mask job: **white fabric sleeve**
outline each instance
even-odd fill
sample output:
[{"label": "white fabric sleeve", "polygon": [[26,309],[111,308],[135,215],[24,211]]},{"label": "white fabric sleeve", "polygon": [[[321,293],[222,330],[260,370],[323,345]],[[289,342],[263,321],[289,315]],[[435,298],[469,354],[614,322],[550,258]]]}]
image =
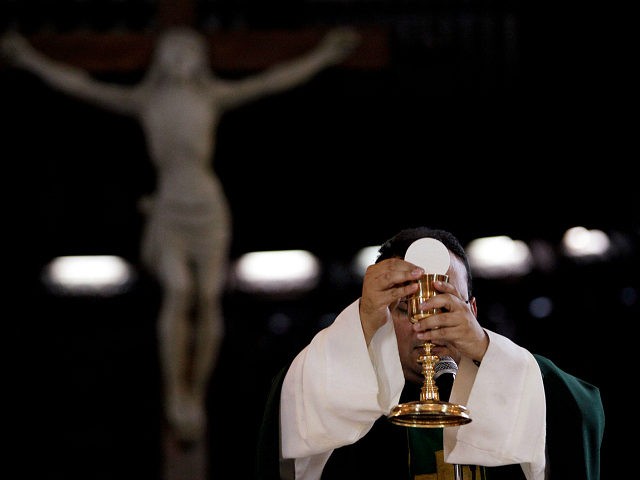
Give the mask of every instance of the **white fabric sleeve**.
[{"label": "white fabric sleeve", "polygon": [[490,340],[488,349],[479,368],[468,357],[461,360],[449,402],[466,405],[472,420],[469,424],[444,429],[445,460],[449,463],[495,466],[520,463],[528,480],[544,480],[545,458],[546,408],[544,388],[540,368],[532,354],[505,337],[487,330]]},{"label": "white fabric sleeve", "polygon": [[282,458],[296,458],[296,479],[320,478],[321,472],[333,449],[355,442],[364,436],[381,415],[385,415],[398,403],[404,381],[393,324],[390,315],[386,324],[377,331],[367,348],[359,316],[359,299],[341,312],[330,326],[318,332],[307,347],[298,354],[290,366],[283,382],[280,405]]}]

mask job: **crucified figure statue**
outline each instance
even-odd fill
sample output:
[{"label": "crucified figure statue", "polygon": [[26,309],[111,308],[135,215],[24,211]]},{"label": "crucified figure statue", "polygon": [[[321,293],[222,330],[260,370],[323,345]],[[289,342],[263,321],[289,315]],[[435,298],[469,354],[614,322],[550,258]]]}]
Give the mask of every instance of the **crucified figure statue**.
[{"label": "crucified figure statue", "polygon": [[175,25],[162,32],[156,43],[151,65],[137,85],[123,85],[99,81],[84,70],[46,57],[17,32],[5,32],[0,47],[5,59],[12,65],[35,74],[51,87],[101,108],[136,118],[142,126],[149,155],[157,174],[156,188],[152,195],[141,202],[146,218],[141,247],[141,261],[159,281],[162,297],[157,327],[161,373],[163,382],[163,408],[167,423],[181,441],[192,442],[202,439],[206,426],[205,396],[210,376],[215,368],[224,334],[224,320],[221,298],[224,290],[231,238],[231,215],[224,189],[212,166],[217,128],[224,112],[258,98],[290,89],[307,81],[323,69],[340,63],[352,53],[361,38],[353,29],[341,27],[330,30],[316,47],[301,56],[244,78],[230,80],[217,77],[209,66],[207,43],[202,35],[190,27]]}]

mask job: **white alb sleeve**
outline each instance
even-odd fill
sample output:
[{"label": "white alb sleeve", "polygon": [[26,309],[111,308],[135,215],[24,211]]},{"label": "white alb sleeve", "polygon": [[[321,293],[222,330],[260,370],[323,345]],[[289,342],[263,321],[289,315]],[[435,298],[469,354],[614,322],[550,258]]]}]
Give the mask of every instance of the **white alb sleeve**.
[{"label": "white alb sleeve", "polygon": [[[296,459],[296,478],[317,478],[333,449],[355,442],[364,436],[380,416],[387,414],[399,400],[404,381],[393,324],[390,316],[385,325],[378,330],[367,348],[359,317],[359,304],[357,300],[342,311],[331,325],[316,334],[308,346],[299,353],[292,363],[283,381],[280,410],[281,418],[282,457]],[[315,470],[318,475],[303,475],[305,469]]]}]

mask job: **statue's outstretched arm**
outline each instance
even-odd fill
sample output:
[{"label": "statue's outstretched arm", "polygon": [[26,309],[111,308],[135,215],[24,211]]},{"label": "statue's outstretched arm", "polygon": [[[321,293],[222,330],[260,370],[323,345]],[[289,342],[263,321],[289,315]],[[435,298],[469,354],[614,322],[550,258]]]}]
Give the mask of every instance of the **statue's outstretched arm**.
[{"label": "statue's outstretched arm", "polygon": [[33,73],[54,89],[106,109],[122,113],[131,113],[134,106],[133,101],[132,88],[120,85],[101,82],[95,79],[86,71],[74,66],[65,64],[50,58],[35,49],[24,36],[16,32],[6,32],[0,40],[0,51],[7,62],[11,65]]},{"label": "statue's outstretched arm", "polygon": [[238,81],[228,83],[220,99],[228,108],[259,97],[281,92],[302,84],[324,69],[339,64],[351,55],[360,42],[360,36],[355,29],[348,27],[336,27],[328,32],[317,46],[309,52],[297,58],[277,64],[260,73]]}]

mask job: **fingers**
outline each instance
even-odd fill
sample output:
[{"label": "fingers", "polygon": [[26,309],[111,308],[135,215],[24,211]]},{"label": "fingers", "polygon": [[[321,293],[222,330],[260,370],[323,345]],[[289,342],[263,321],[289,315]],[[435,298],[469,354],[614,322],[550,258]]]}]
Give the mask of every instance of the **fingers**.
[{"label": "fingers", "polygon": [[368,267],[364,277],[359,307],[361,321],[366,340],[368,344],[376,330],[391,318],[390,306],[402,298],[414,293],[418,287],[417,283],[413,281],[423,274],[423,270],[401,259],[389,259]]},{"label": "fingers", "polygon": [[361,302],[366,311],[371,311],[386,308],[394,302],[415,292],[418,287],[414,280],[423,275],[423,270],[410,263],[400,259],[388,259],[377,264],[371,265],[367,268],[363,283]]},{"label": "fingers", "polygon": [[420,320],[412,325],[417,338],[422,341],[430,342],[437,346],[438,351],[450,351],[480,361],[483,357],[488,347],[489,339],[487,334],[478,322],[475,313],[475,304],[462,297],[453,284],[445,282],[435,282],[434,286],[440,293],[422,303],[424,309],[436,309],[440,312]]},{"label": "fingers", "polygon": [[458,297],[453,297],[457,306],[451,311],[435,314],[419,321],[412,326],[419,340],[430,342],[438,346],[452,349],[472,359],[481,360],[488,347],[489,340],[488,336],[477,320],[470,306],[464,301]]},{"label": "fingers", "polygon": [[413,329],[417,332],[421,333],[428,332],[432,330],[436,330],[455,327],[461,323],[461,322],[457,315],[450,314],[449,312],[441,312],[443,313],[434,314],[420,320],[413,324]]},{"label": "fingers", "polygon": [[379,292],[387,292],[392,293],[394,297],[401,298],[414,291],[417,287],[414,281],[424,273],[423,269],[403,260],[397,259],[390,259],[380,263],[369,266],[365,274],[364,287]]},{"label": "fingers", "polygon": [[435,287],[447,290],[452,293],[441,293],[429,299],[422,304],[424,309],[430,310],[435,309],[440,312],[429,316],[420,320],[413,325],[413,329],[418,333],[418,339],[436,342],[438,340],[450,341],[463,335],[470,325],[477,323],[475,316],[468,303],[457,295],[457,291],[449,285],[441,282]]}]

